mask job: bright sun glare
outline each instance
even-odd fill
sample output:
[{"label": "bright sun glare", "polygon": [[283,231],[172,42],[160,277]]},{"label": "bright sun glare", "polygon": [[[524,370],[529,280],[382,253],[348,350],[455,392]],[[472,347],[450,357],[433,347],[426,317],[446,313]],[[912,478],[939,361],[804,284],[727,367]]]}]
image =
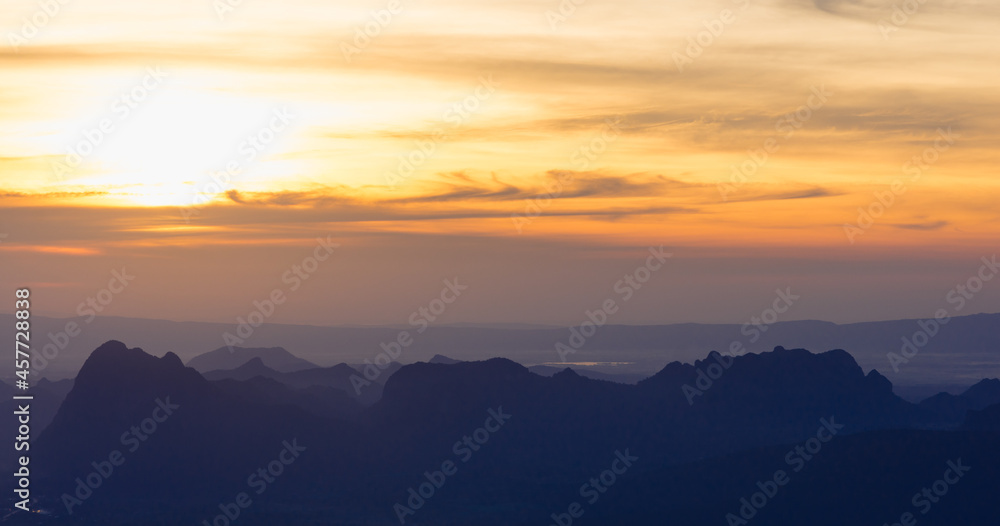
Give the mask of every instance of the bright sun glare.
[{"label": "bright sun glare", "polygon": [[237,148],[269,115],[270,107],[264,102],[215,93],[165,86],[126,114],[124,110],[114,115],[114,130],[87,161],[92,176],[87,177],[87,183],[122,188],[123,197],[129,202],[147,206],[182,206],[192,204],[196,193],[206,188],[212,172],[223,170],[227,163],[237,157]]}]

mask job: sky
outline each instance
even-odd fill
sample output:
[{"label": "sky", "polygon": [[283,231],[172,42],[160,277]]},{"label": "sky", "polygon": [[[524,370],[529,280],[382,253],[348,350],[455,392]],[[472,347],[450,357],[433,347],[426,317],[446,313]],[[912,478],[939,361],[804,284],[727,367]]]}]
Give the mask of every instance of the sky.
[{"label": "sky", "polygon": [[[994,254],[1000,237],[995,116],[1000,108],[1000,7],[981,0],[600,1],[544,0],[534,2],[178,0],[174,2],[90,0],[6,0],[0,8],[0,281],[4,290],[30,286],[38,314],[72,316],[121,272],[133,277],[101,307],[101,314],[224,323],[246,315],[278,289],[286,297],[266,321],[325,325],[406,323],[412,313],[440,296],[448,278],[468,287],[434,322],[578,324],[610,298],[620,307],[609,317],[613,323],[745,322],[773,305],[779,288],[802,297],[780,319],[819,319],[840,322],[929,317]],[[960,314],[1000,311],[1000,287],[986,282]],[[650,248],[672,254],[638,286],[619,283],[649,263]],[[335,244],[324,261],[307,260],[326,248]]]}]

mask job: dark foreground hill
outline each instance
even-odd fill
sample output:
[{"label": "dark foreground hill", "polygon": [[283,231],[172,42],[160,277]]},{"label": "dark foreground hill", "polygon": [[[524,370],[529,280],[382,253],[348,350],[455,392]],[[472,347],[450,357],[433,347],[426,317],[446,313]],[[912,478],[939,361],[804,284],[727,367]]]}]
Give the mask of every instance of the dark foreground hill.
[{"label": "dark foreground hill", "polygon": [[964,420],[967,412],[981,410],[991,405],[1000,403],[1000,379],[983,379],[958,395],[942,392],[928,398],[920,402],[919,406],[932,414],[941,421],[949,425],[956,425]]},{"label": "dark foreground hill", "polygon": [[910,496],[924,484],[932,484],[956,458],[973,466],[919,524],[993,524],[993,502],[981,497],[997,491],[997,433],[988,430],[926,431],[940,425],[934,414],[894,396],[890,382],[874,371],[866,375],[844,350],[815,354],[799,349],[728,358],[714,353],[694,364],[673,363],[636,386],[589,379],[568,370],[544,378],[506,359],[448,364],[420,363],[403,367],[387,381],[381,401],[363,411],[319,411],[300,399],[277,402],[246,395],[238,379],[211,382],[172,355],[158,358],[110,341],[92,353],[56,418],[36,444],[35,507],[53,514],[30,517],[43,523],[174,525],[212,523],[217,515],[234,524],[636,524],[651,521],[693,525],[722,524],[759,490],[768,494],[777,469],[785,470],[788,479],[749,522],[770,525],[894,523],[914,507]]}]

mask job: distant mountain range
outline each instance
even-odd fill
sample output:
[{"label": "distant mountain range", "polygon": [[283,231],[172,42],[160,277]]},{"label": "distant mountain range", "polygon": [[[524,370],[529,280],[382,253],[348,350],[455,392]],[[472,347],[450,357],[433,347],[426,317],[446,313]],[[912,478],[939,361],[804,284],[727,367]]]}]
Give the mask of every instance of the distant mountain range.
[{"label": "distant mountain range", "polygon": [[284,373],[316,368],[317,366],[290,353],[282,347],[261,348],[221,347],[212,351],[196,356],[187,362],[187,366],[202,372],[233,369],[245,364],[250,359],[256,358],[260,360],[264,366],[275,371]]},{"label": "distant mountain range", "polygon": [[[732,358],[713,353],[691,365],[674,361],[635,385],[586,378],[569,369],[545,377],[505,358],[463,362],[439,357],[435,362],[406,365],[386,378],[381,398],[367,408],[342,389],[341,378],[358,371],[346,365],[281,373],[267,366],[264,356],[255,356],[231,369],[199,373],[171,353],[159,358],[112,340],[92,352],[54,418],[33,447],[35,507],[53,514],[30,514],[32,524],[202,524],[248,487],[248,477],[293,443],[303,446],[302,459],[287,465],[238,519],[238,524],[400,524],[398,503],[411,508],[404,524],[564,524],[574,502],[587,506],[579,524],[627,524],[656,521],[682,525],[721,524],[781,468],[791,479],[759,512],[759,525],[898,523],[900,514],[914,509],[909,497],[942,476],[948,462],[959,458],[973,468],[919,524],[995,524],[994,496],[1000,488],[997,420],[1000,408],[997,380],[985,380],[958,396],[938,396],[915,405],[893,394],[891,382],[875,371],[866,374],[849,353],[838,350],[820,353],[784,348]],[[67,515],[66,498],[117,449],[125,460]],[[409,489],[436,480],[432,496],[413,498]],[[450,459],[458,473],[436,475]],[[138,441],[133,426],[146,438]]]},{"label": "distant mountain range", "polygon": [[[364,378],[364,373],[344,364],[326,368],[316,367],[295,370],[291,372],[280,372],[265,365],[267,353],[263,356],[258,353],[242,353],[242,357],[253,356],[250,360],[234,369],[224,370],[213,370],[202,374],[207,380],[222,380],[226,379],[241,381],[248,380],[258,377],[274,380],[281,384],[294,389],[304,389],[312,387],[327,387],[342,392],[362,404],[369,405],[378,400],[382,393],[382,383],[376,382],[355,385],[352,381],[352,376],[360,379]],[[294,357],[282,348],[268,349],[281,356]],[[384,376],[391,375],[392,370]]]},{"label": "distant mountain range", "polygon": [[[751,352],[765,352],[779,345],[817,350],[848,349],[865,371],[876,369],[892,381],[897,392],[909,400],[919,400],[943,390],[955,394],[984,377],[1000,377],[1000,314],[978,314],[951,318],[895,371],[887,356],[889,352],[901,353],[904,343],[923,330],[918,319],[842,324],[814,321],[779,322],[762,328],[732,324],[688,324],[639,326],[609,325],[600,328],[569,360],[575,362],[619,362],[616,366],[572,366],[576,369],[623,376],[625,382],[654,374],[671,361],[691,362],[704,356],[707,350],[727,351],[735,341]],[[213,348],[221,361],[198,370],[231,369],[243,364],[226,360],[221,334],[232,329],[229,324],[163,321],[101,316],[82,326],[82,334],[69,339],[64,349],[49,348],[52,359],[40,360],[36,372],[52,379],[74,377],[91,351],[107,340],[118,338],[138,345],[157,357],[172,351],[186,362]],[[525,364],[538,365],[562,361],[555,351],[555,344],[569,340],[568,328],[517,326],[433,326],[415,337],[397,359],[404,364],[427,360],[438,353],[469,362],[500,356]],[[266,324],[256,329],[249,343],[258,348],[283,347],[309,363],[324,366],[373,362],[382,351],[381,345],[394,342],[405,327],[330,327]],[[40,349],[48,343],[47,333],[58,335],[70,320],[33,316],[35,332],[42,338],[35,346]],[[0,315],[0,335],[12,338],[13,322],[11,315]]]}]

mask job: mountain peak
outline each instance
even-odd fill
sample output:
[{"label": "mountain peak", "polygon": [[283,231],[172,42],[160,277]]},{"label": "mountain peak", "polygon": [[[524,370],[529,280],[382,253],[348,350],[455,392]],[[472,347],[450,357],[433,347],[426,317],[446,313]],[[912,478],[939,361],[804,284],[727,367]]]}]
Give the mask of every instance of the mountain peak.
[{"label": "mountain peak", "polygon": [[440,354],[435,354],[427,363],[440,364],[444,364],[449,365],[459,363],[461,363],[461,360],[457,360]]},{"label": "mountain peak", "polygon": [[994,378],[985,378],[968,388],[962,395],[967,397],[976,398],[993,396],[998,393],[1000,393],[1000,379]]},{"label": "mountain peak", "polygon": [[240,368],[267,368],[262,358],[258,356],[255,356],[244,363]]},{"label": "mountain peak", "polygon": [[395,396],[408,398],[410,393],[422,390],[433,390],[443,392],[462,385],[469,386],[499,385],[526,381],[535,375],[522,365],[505,358],[493,358],[485,361],[463,362],[451,365],[419,362],[404,366],[385,382],[384,399],[389,399]]},{"label": "mountain peak", "polygon": [[552,378],[578,378],[581,376],[571,368],[567,367],[552,375]]},{"label": "mountain peak", "polygon": [[772,404],[791,393],[803,398],[823,403],[834,401],[858,403],[862,400],[876,401],[887,406],[898,405],[890,381],[873,369],[867,376],[850,354],[840,349],[815,354],[805,349],[776,346],[772,352],[746,353],[735,357],[713,351],[704,359],[695,361],[694,365],[671,362],[655,375],[639,384],[644,389],[662,390],[684,401],[681,389],[688,385],[688,394],[693,389],[704,393],[706,403],[725,399],[740,400],[744,403]]},{"label": "mountain peak", "polygon": [[233,347],[222,347],[197,356],[188,361],[187,365],[202,373],[219,370],[230,370],[238,368],[254,358],[259,357],[268,368],[278,372],[286,373],[309,369],[318,368],[317,365],[298,357],[281,347],[257,348]]},{"label": "mountain peak", "polygon": [[866,383],[874,389],[874,390],[883,394],[891,394],[894,389],[890,380],[873,368],[866,376],[865,379]]},{"label": "mountain peak", "polygon": [[[116,340],[109,340],[95,349],[87,360],[98,359],[104,359],[104,357],[123,356],[131,352],[123,342]],[[137,348],[131,351],[142,351]]]},{"label": "mountain peak", "polygon": [[122,341],[110,340],[100,346],[91,353],[81,369],[76,382],[85,384],[93,377],[102,378],[107,375],[152,370],[175,371],[185,369],[184,365],[176,354],[169,352],[161,358],[150,355],[140,348],[128,348]]},{"label": "mountain peak", "polygon": [[176,366],[184,367],[183,363],[179,356],[172,352],[168,351],[161,359],[165,362],[164,363],[172,367],[178,367]]},{"label": "mountain peak", "polygon": [[224,379],[243,380],[248,380],[260,376],[275,379],[283,374],[267,366],[263,359],[259,356],[254,356],[239,366],[231,369],[219,369],[202,373],[202,376],[208,380],[212,381]]},{"label": "mountain peak", "polygon": [[95,416],[96,408],[108,408],[143,403],[168,394],[178,397],[183,393],[200,393],[209,385],[197,372],[185,366],[173,352],[161,357],[152,356],[139,348],[129,348],[122,342],[113,340],[101,345],[90,354],[73,383],[73,389],[68,393],[59,414],[65,411],[74,418],[104,418]]}]

